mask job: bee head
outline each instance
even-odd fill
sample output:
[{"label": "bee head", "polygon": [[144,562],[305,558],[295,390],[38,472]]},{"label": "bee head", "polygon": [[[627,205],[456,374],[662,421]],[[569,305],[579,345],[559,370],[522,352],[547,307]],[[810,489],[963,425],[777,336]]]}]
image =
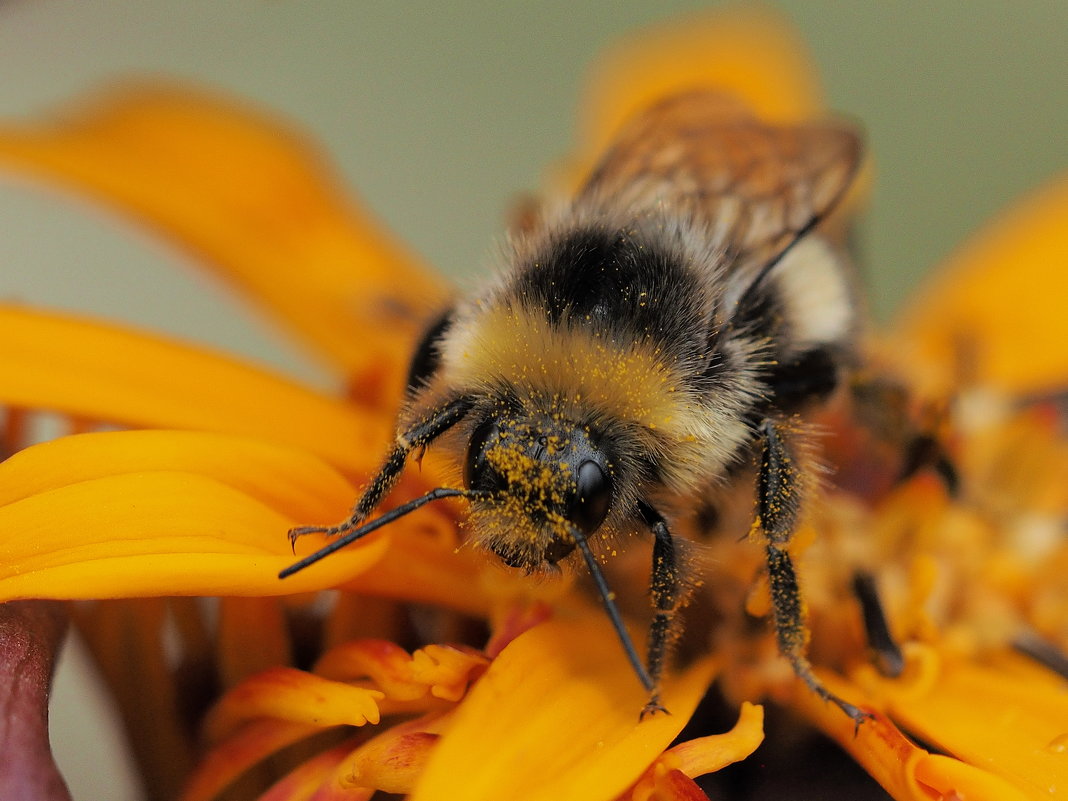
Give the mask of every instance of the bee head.
[{"label": "bee head", "polygon": [[474,428],[466,454],[464,476],[467,489],[494,493],[491,508],[520,524],[504,536],[497,535],[486,543],[507,565],[532,570],[542,564],[554,564],[571,553],[577,545],[569,531],[575,527],[585,534],[592,534],[601,526],[609,512],[613,499],[613,481],[609,457],[588,428],[569,421],[549,416],[532,419],[520,416],[487,417]]}]

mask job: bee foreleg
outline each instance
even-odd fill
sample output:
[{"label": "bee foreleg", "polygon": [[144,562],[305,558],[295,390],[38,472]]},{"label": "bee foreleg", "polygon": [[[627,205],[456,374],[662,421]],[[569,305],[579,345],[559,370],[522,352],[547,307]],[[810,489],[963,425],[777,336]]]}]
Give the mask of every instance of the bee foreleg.
[{"label": "bee foreleg", "polygon": [[804,620],[802,600],[792,560],[785,548],[795,531],[800,511],[802,488],[797,456],[791,448],[785,428],[770,420],[764,420],[760,427],[763,443],[758,476],[757,496],[758,516],[757,525],[765,540],[766,561],[777,641],[780,652],[790,663],[796,675],[820,697],[835,704],[858,724],[868,717],[866,713],[830,692],[814,674],[805,655],[807,632]]},{"label": "bee foreleg", "polygon": [[639,512],[650,527],[654,535],[653,557],[650,584],[650,595],[655,611],[649,632],[646,662],[647,670],[653,684],[650,697],[640,716],[666,711],[659,701],[659,685],[668,646],[671,640],[675,615],[681,600],[682,590],[675,542],[663,517],[647,503],[640,502]]},{"label": "bee foreleg", "polygon": [[411,453],[426,446],[462,419],[473,405],[472,399],[461,395],[431,410],[416,423],[398,435],[382,466],[372,479],[346,520],[338,524],[330,526],[307,526],[290,529],[289,534],[291,545],[302,536],[312,533],[320,533],[332,536],[344,533],[358,527],[374,510],[397,482]]}]

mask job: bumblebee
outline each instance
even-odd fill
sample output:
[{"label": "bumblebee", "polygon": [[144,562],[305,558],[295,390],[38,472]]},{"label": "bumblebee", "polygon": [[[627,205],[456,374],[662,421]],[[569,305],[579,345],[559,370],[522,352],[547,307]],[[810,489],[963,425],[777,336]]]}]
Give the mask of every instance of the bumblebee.
[{"label": "bumblebee", "polygon": [[[809,481],[803,463],[803,415],[827,401],[853,363],[858,321],[850,270],[817,227],[848,187],[861,157],[860,137],[849,127],[830,123],[779,127],[763,123],[720,94],[694,91],[668,97],[631,119],[565,207],[544,212],[507,243],[506,268],[484,291],[447,311],[429,328],[414,355],[394,443],[347,520],[333,526],[292,529],[291,540],[312,532],[337,536],[327,546],[282,571],[287,576],[437,498],[467,498],[473,539],[509,566],[532,572],[566,561],[583,561],[649,700],[642,714],[661,711],[658,689],[678,610],[688,592],[672,522],[715,489],[756,476],[754,530],[765,552],[779,650],[809,687],[859,722],[865,713],[830,693],[814,676],[804,655],[805,629],[795,569],[786,548],[795,530]],[[650,593],[653,613],[644,661],[626,631],[595,553],[598,545],[636,535],[653,536]],[[464,488],[441,487],[370,520],[410,459],[432,444],[445,448],[462,473]]]}]

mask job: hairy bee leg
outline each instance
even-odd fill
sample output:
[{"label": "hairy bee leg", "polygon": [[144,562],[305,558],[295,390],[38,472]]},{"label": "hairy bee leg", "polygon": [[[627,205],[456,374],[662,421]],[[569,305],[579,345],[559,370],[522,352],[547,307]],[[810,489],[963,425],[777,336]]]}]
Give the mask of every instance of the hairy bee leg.
[{"label": "hairy bee leg", "polygon": [[883,676],[896,679],[904,671],[905,661],[900,647],[890,631],[884,608],[879,596],[875,578],[869,573],[861,571],[855,574],[853,580],[853,592],[861,606],[866,639],[876,667]]},{"label": "hairy bee leg", "polygon": [[655,611],[648,635],[646,668],[653,685],[649,699],[641,714],[641,719],[647,715],[668,711],[660,703],[659,686],[675,616],[681,597],[677,554],[674,540],[662,515],[644,501],[639,506],[639,512],[654,533],[653,557],[650,584],[650,595]]},{"label": "hairy bee leg", "polygon": [[894,483],[903,483],[922,470],[931,469],[940,479],[951,497],[960,495],[960,476],[954,461],[940,438],[916,422],[908,412],[909,400],[906,387],[882,375],[854,377],[850,385],[850,393],[856,421],[879,440],[897,448],[902,456],[902,463]]},{"label": "hairy bee leg", "polygon": [[785,548],[794,534],[800,512],[802,488],[797,457],[790,448],[785,430],[770,419],[765,419],[760,426],[763,443],[758,479],[758,526],[765,539],[765,553],[777,640],[780,652],[790,663],[795,673],[809,688],[826,701],[834,703],[858,724],[869,716],[858,708],[830,692],[814,674],[804,652],[807,639],[800,590],[792,560]]},{"label": "hairy bee leg", "polygon": [[801,598],[791,558],[786,551],[772,544],[766,544],[767,564],[779,651],[789,661],[794,672],[811,690],[824,700],[835,704],[858,725],[870,715],[836,695],[826,688],[813,672],[810,664],[804,654],[806,631],[803,619]]},{"label": "hairy bee leg", "polygon": [[1068,654],[1054,643],[1044,638],[1034,631],[1028,630],[1018,635],[1011,643],[1014,649],[1068,680]]},{"label": "hairy bee leg", "polygon": [[955,464],[947,453],[941,441],[933,435],[922,433],[915,433],[905,446],[904,463],[897,479],[897,483],[903,483],[924,468],[931,468],[942,482],[950,497],[958,497],[960,493],[960,478]]},{"label": "hairy bee leg", "polygon": [[413,450],[424,447],[461,420],[473,405],[473,399],[462,395],[434,409],[417,423],[397,436],[395,443],[381,467],[355,505],[351,514],[344,522],[331,526],[307,526],[290,529],[288,536],[293,547],[300,537],[312,533],[320,533],[334,536],[355,529],[368,517],[397,482],[409,456]]}]

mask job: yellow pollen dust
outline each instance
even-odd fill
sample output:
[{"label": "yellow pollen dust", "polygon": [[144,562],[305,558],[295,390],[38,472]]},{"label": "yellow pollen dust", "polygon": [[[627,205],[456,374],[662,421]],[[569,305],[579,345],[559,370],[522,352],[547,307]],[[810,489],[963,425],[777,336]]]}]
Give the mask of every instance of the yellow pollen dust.
[{"label": "yellow pollen dust", "polygon": [[550,464],[532,457],[528,452],[535,443],[519,438],[502,438],[499,443],[487,449],[486,459],[495,471],[502,476],[510,489],[510,495],[525,500],[545,512],[563,502],[570,487],[570,482]]}]

